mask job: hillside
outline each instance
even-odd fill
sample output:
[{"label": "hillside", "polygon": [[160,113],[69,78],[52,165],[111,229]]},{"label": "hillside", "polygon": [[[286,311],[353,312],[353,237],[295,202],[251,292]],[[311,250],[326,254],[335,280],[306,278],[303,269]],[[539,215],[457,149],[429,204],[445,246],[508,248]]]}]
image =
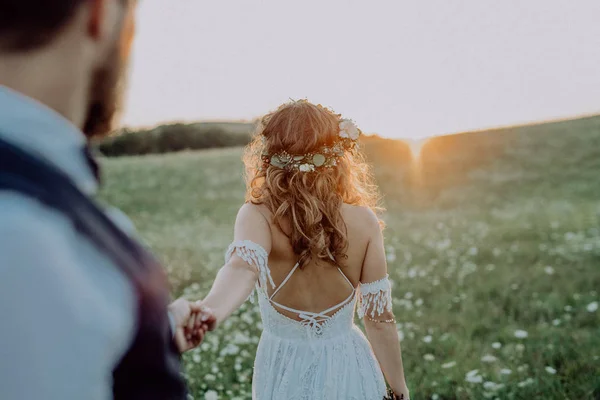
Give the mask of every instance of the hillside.
[{"label": "hillside", "polygon": [[[412,392],[418,399],[600,399],[600,329],[598,312],[600,273],[600,117],[565,122],[435,138],[424,145],[420,158],[413,158],[406,143],[370,137],[363,143],[384,196],[386,251],[407,377]],[[234,218],[244,196],[240,147],[159,155],[105,159],[106,171],[103,199],[123,209],[134,221],[142,237],[165,262],[175,292],[195,299],[204,296],[223,261],[223,252],[231,240]],[[201,347],[186,357],[187,373],[194,398],[201,399],[208,389],[217,391],[223,399],[251,399],[252,361],[262,326],[255,306],[247,304]]]}]

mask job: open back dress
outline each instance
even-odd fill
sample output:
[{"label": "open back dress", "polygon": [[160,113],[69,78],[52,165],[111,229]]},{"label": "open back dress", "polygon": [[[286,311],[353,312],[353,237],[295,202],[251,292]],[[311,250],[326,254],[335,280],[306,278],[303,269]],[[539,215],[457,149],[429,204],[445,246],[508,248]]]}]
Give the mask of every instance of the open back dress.
[{"label": "open back dress", "polygon": [[[383,399],[386,389],[384,377],[370,345],[363,333],[354,323],[354,314],[358,302],[358,314],[361,318],[368,312],[373,318],[391,308],[391,285],[387,276],[375,282],[361,283],[356,289],[339,267],[339,271],[353,292],[342,302],[319,313],[298,310],[277,302],[273,299],[299,268],[299,264],[295,265],[281,284],[275,286],[268,264],[268,254],[261,246],[250,241],[241,241],[232,243],[226,255],[227,261],[235,254],[259,271],[256,289],[263,326],[263,330],[256,355],[253,380],[253,399],[260,400],[376,400]],[[297,320],[283,315],[278,308],[298,316]],[[267,291],[268,285],[275,289],[270,296]]]}]

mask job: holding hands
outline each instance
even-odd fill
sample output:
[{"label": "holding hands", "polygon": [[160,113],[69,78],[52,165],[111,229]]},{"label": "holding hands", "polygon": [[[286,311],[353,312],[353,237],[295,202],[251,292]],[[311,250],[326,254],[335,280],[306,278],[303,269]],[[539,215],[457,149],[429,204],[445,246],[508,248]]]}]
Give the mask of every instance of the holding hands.
[{"label": "holding hands", "polygon": [[168,309],[174,325],[174,340],[180,353],[186,352],[195,348],[201,344],[207,331],[213,331],[216,327],[216,319],[211,310],[203,306],[201,302],[191,302],[185,299],[181,298],[169,305]]}]

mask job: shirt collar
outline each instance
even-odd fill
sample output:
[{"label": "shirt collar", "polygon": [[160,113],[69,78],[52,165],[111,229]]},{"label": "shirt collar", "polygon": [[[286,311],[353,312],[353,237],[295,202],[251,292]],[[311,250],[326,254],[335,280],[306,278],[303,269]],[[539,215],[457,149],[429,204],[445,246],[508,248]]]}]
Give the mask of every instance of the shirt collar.
[{"label": "shirt collar", "polygon": [[95,194],[98,188],[98,183],[83,151],[86,145],[85,135],[74,125],[60,114],[39,102],[4,86],[0,85],[0,137],[28,152],[43,158],[69,176],[80,190],[89,195]]}]

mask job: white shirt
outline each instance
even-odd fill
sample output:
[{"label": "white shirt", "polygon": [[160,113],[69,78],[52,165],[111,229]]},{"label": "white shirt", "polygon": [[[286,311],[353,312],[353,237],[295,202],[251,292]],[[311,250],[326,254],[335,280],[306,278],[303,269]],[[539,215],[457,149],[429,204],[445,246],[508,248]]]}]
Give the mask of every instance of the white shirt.
[{"label": "white shirt", "polygon": [[[124,274],[87,239],[79,235],[65,216],[29,198],[13,192],[0,192],[0,400],[46,400],[106,400],[112,398],[112,372],[134,339],[136,315],[133,288]],[[78,129],[57,113],[32,99],[0,86],[0,138],[43,158],[67,174],[84,193],[93,196],[97,189],[97,183],[82,153],[86,138]]]}]

